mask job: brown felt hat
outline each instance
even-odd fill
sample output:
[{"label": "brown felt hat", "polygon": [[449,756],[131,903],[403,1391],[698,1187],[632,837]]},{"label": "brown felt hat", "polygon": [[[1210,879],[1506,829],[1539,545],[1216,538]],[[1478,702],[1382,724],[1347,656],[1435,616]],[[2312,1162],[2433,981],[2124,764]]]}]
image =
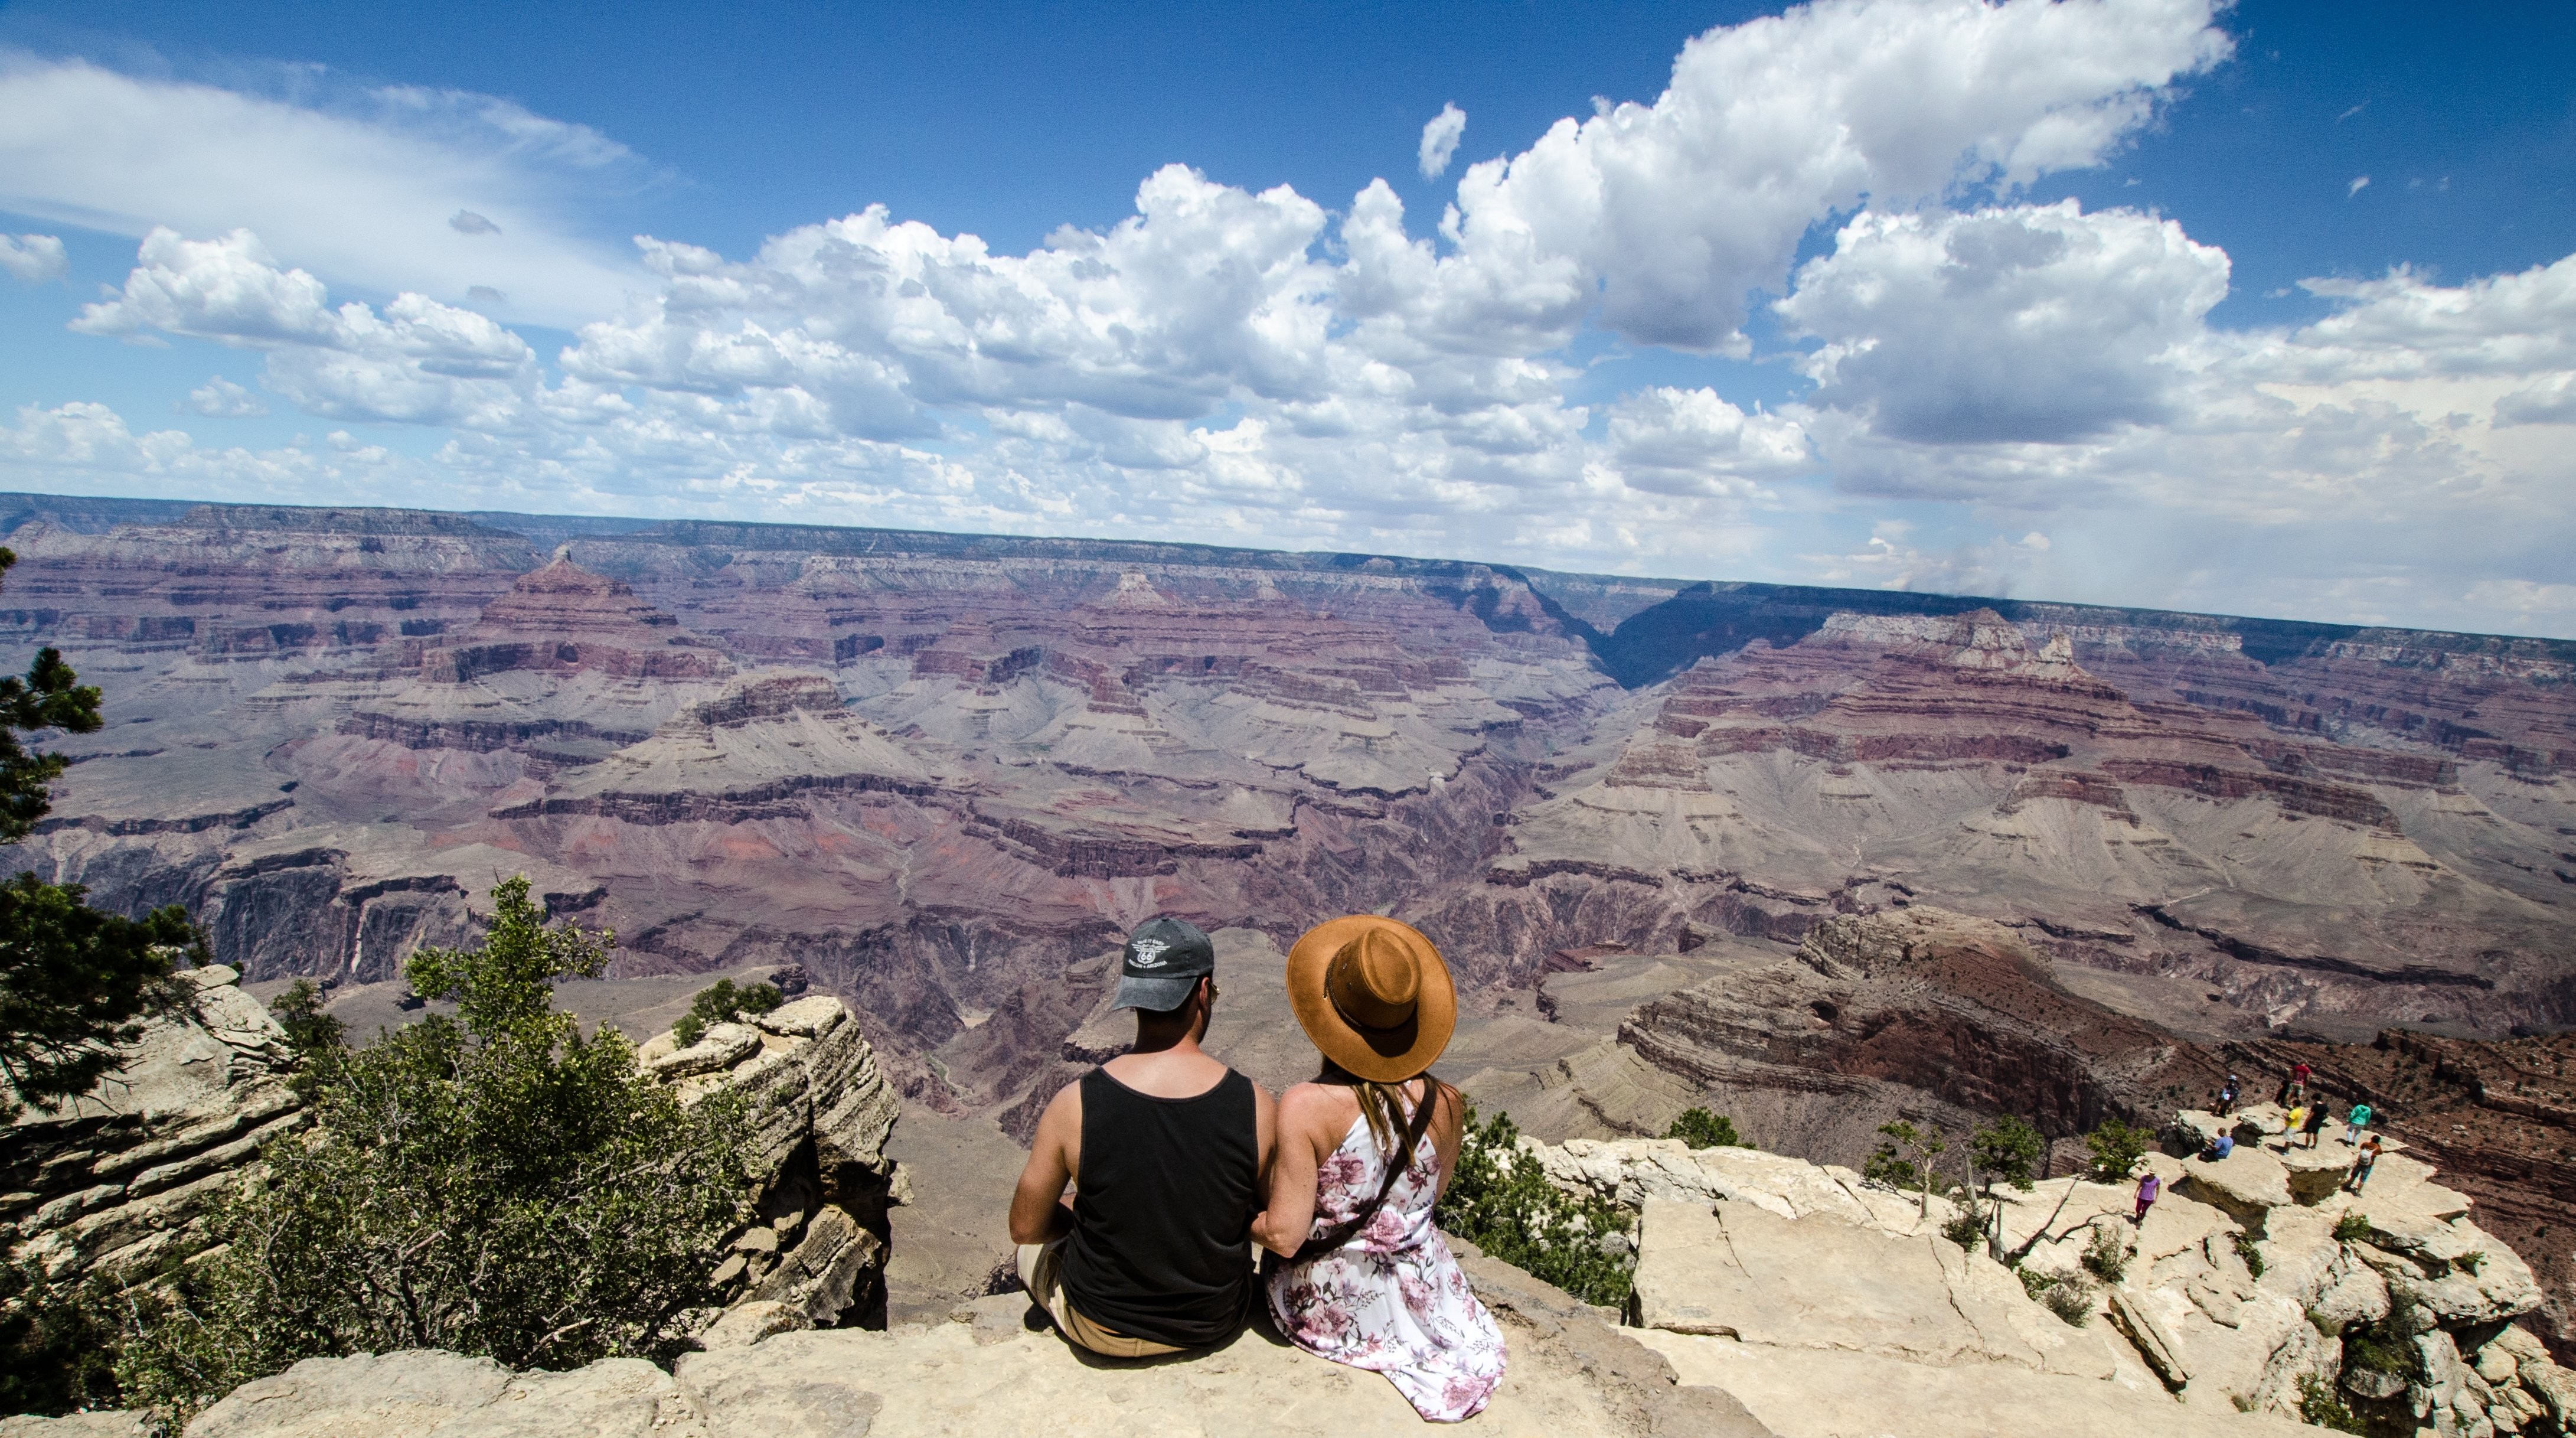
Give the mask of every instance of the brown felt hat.
[{"label": "brown felt hat", "polygon": [[1323,1055],[1354,1076],[1375,1082],[1397,1082],[1420,1074],[1440,1056],[1453,1034],[1456,1018],[1455,983],[1435,946],[1414,928],[1391,919],[1365,914],[1332,919],[1308,931],[1292,947],[1286,965],[1286,987],[1301,1026]]}]

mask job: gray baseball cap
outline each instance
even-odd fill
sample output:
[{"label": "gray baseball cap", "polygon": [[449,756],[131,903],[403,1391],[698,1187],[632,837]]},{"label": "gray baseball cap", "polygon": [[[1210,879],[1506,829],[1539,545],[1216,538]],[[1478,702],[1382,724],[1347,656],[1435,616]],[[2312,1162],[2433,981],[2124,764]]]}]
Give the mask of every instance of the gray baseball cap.
[{"label": "gray baseball cap", "polygon": [[1138,927],[1126,942],[1113,1009],[1138,1009],[1163,1013],[1185,1004],[1200,978],[1213,974],[1214,966],[1213,946],[1207,935],[1191,923],[1167,917],[1157,917]]}]

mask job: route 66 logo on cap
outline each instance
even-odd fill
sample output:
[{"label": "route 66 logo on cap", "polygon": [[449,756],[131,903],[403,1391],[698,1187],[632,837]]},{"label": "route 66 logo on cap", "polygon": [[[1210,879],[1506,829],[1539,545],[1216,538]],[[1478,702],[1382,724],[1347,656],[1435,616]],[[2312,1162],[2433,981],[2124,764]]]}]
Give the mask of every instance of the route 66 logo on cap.
[{"label": "route 66 logo on cap", "polygon": [[1140,926],[1124,945],[1120,981],[1112,1008],[1164,1012],[1178,1007],[1188,999],[1200,978],[1214,973],[1213,945],[1206,934],[1191,923],[1167,917],[1157,917]]}]

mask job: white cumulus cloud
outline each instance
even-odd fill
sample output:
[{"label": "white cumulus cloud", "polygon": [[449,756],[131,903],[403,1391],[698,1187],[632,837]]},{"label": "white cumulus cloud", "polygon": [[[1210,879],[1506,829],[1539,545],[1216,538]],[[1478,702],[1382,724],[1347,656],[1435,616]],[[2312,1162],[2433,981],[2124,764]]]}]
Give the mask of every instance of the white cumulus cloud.
[{"label": "white cumulus cloud", "polygon": [[1864,200],[1894,210],[1985,182],[2022,185],[2048,172],[2099,165],[2147,120],[2169,84],[2221,61],[2232,49],[2209,0],[2004,0],[1820,0],[1782,15],[1708,32],[1685,45],[1667,90],[1653,103],[1611,105],[1589,120],[1561,120],[1525,154],[1472,166],[1458,188],[1457,257],[1444,263],[1444,280],[1572,324],[1598,303],[1603,322],[1634,341],[1701,349],[1740,348],[1747,292],[1779,286],[1808,227]]},{"label": "white cumulus cloud", "polygon": [[1802,364],[1818,383],[1813,402],[1867,413],[1877,435],[1930,442],[2065,441],[2090,437],[2122,424],[2153,424],[2170,417],[2172,392],[2188,371],[2207,314],[2226,294],[2230,263],[2222,251],[2195,243],[2172,221],[2120,209],[2087,215],[2070,199],[2057,205],[1994,208],[1965,213],[1860,214],[1841,230],[1833,251],[1801,267],[1794,292],[1775,306],[1794,333],[1824,342]]},{"label": "white cumulus cloud", "polygon": [[1422,128],[1418,150],[1418,167],[1424,178],[1435,178],[1446,170],[1457,150],[1468,118],[1454,103],[1444,103],[1442,110]]},{"label": "white cumulus cloud", "polygon": [[0,235],[0,268],[22,282],[36,283],[63,278],[67,271],[67,253],[63,242],[56,236],[37,234]]},{"label": "white cumulus cloud", "polygon": [[268,407],[246,388],[220,376],[214,376],[204,385],[190,391],[186,401],[186,409],[201,415],[217,418],[239,418],[264,416],[269,413]]}]

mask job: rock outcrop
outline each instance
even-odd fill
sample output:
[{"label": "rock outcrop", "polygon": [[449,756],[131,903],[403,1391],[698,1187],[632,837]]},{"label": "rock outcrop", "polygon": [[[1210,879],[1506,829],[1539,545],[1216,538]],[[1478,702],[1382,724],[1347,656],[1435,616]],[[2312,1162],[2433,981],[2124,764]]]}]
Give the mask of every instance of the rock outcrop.
[{"label": "rock outcrop", "polygon": [[[1852,1171],[1735,1147],[1694,1151],[1663,1139],[1526,1145],[1556,1184],[1640,1210],[1633,1319],[1687,1382],[1722,1386],[1782,1435],[1948,1430],[2035,1435],[2120,1429],[2213,1434],[2276,1431],[2329,1399],[2359,1413],[2380,1431],[2484,1434],[2576,1432],[2565,1400],[2572,1378],[2516,1320],[2535,1311],[2541,1296],[2523,1260],[2468,1218],[2469,1199],[2432,1181],[2431,1167],[2391,1150],[2359,1194],[2299,1176],[2349,1168],[2350,1152],[2329,1140],[2330,1157],[2282,1149],[2278,1113],[2240,1114],[2248,1140],[2223,1162],[2149,1155],[2167,1191],[2141,1224],[2132,1221],[2133,1189],[2068,1177],[2002,1191],[2000,1247],[2020,1272],[1940,1235],[1957,1208],[1865,1183]],[[2181,1128],[2216,1128],[2217,1118],[2185,1113]]]},{"label": "rock outcrop", "polygon": [[1792,957],[1737,968],[1638,1006],[1618,1027],[1618,1037],[1643,1062],[1723,1108],[1771,1147],[1853,1162],[1874,1146],[1876,1126],[1901,1115],[1933,1116],[1960,1128],[1995,1110],[2022,1114],[2053,1139],[2088,1131],[2107,1117],[2144,1116],[2174,1093],[2213,1088],[2223,1072],[2211,1057],[2167,1031],[2069,991],[2020,934],[1999,924],[1920,904],[1873,914],[1830,917],[1812,926]]},{"label": "rock outcrop", "polygon": [[85,1095],[48,1110],[28,1110],[0,1139],[0,1245],[61,1281],[96,1271],[120,1281],[140,1281],[189,1259],[209,1246],[202,1220],[214,1201],[263,1144],[304,1124],[302,1105],[284,1081],[293,1063],[282,1031],[260,1003],[239,990],[234,969],[216,966],[182,972],[196,988],[194,1013],[149,1022],[122,1066]]},{"label": "rock outcrop", "polygon": [[756,1220],[730,1239],[730,1249],[712,1270],[730,1311],[746,1305],[776,1305],[814,1328],[883,1321],[888,1206],[904,1200],[900,1172],[884,1151],[900,1107],[857,1023],[841,1000],[817,994],[739,1022],[712,1024],[696,1044],[681,1048],[672,1033],[660,1034],[637,1049],[645,1071],[674,1085],[685,1103],[726,1092],[743,1100],[750,1129]]}]

